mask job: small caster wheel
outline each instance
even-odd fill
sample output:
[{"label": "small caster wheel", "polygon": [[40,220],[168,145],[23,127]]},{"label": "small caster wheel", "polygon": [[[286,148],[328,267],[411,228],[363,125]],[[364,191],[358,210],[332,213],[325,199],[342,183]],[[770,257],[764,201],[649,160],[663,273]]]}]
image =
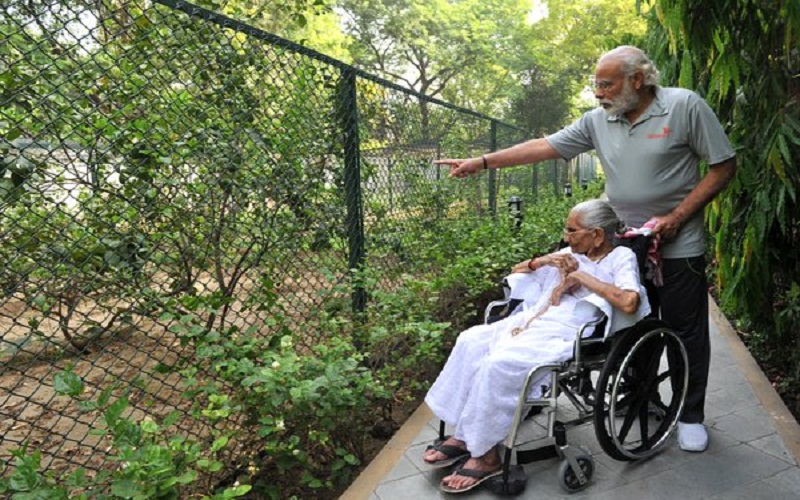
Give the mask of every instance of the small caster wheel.
[{"label": "small caster wheel", "polygon": [[575,458],[582,472],[586,479],[582,484],[580,480],[567,459],[564,459],[559,467],[559,481],[562,488],[569,493],[580,491],[584,489],[588,486],[594,471],[593,459],[589,456],[584,454],[578,454]]}]

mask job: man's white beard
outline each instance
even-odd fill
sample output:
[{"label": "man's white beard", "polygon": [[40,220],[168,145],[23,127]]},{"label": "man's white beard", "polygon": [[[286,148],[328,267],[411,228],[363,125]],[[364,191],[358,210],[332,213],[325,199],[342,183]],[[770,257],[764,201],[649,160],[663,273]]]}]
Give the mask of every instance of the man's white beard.
[{"label": "man's white beard", "polygon": [[639,105],[640,97],[633,88],[629,80],[627,78],[624,82],[622,91],[615,99],[603,99],[599,100],[600,105],[601,105],[608,116],[619,116],[634,109]]}]

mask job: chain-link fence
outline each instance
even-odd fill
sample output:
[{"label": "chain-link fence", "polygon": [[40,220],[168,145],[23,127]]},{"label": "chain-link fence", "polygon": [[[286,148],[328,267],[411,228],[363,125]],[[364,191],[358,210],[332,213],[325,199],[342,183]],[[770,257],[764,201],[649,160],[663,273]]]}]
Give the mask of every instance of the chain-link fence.
[{"label": "chain-link fence", "polygon": [[[513,194],[532,200],[544,188],[560,192],[566,183],[590,178],[595,169],[580,165],[569,170],[555,164],[497,172],[456,183],[431,161],[442,156],[475,155],[522,141],[524,131],[467,110],[411,92],[305,48],[192,5],[172,0],[116,2],[33,2],[9,0],[0,7],[0,305],[0,457],[7,461],[11,450],[27,444],[43,451],[43,466],[55,471],[79,466],[99,470],[107,459],[105,439],[90,432],[105,418],[97,408],[77,406],[57,394],[79,392],[84,401],[124,390],[134,419],[192,412],[192,399],[186,399],[185,368],[197,363],[191,335],[211,331],[265,336],[301,330],[299,349],[309,349],[326,333],[314,327],[323,311],[363,309],[368,287],[342,288],[356,268],[394,269],[417,256],[426,234],[433,236],[449,217],[493,213]],[[194,420],[178,418],[174,424],[181,433],[199,438],[210,434]],[[58,376],[66,370],[83,382],[81,391],[70,388],[72,378]]]}]

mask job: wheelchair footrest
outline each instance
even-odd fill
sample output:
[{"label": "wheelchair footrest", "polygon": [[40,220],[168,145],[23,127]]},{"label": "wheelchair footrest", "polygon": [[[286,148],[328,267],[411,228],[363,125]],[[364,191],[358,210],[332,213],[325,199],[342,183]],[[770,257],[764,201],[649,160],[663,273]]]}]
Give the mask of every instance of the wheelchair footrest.
[{"label": "wheelchair footrest", "polygon": [[527,477],[522,466],[518,465],[510,465],[509,470],[507,475],[503,474],[487,479],[483,484],[490,492],[500,495],[511,496],[520,494],[525,488],[527,481]]}]

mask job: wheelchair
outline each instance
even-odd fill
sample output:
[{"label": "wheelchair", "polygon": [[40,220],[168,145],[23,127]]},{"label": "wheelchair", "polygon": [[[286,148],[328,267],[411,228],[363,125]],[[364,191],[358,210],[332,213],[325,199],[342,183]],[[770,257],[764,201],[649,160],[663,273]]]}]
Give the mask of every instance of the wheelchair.
[{"label": "wheelchair", "polygon": [[[559,485],[567,492],[576,492],[588,487],[594,472],[593,458],[582,449],[568,445],[567,429],[589,421],[593,422],[595,436],[602,450],[611,458],[621,461],[637,461],[652,457],[665,447],[676,427],[683,408],[688,385],[688,364],[686,351],[680,338],[668,325],[651,315],[630,327],[604,335],[608,318],[604,316],[581,326],[576,333],[572,358],[564,362],[539,366],[531,369],[521,390],[511,429],[502,445],[503,467],[502,474],[489,479],[483,484],[492,492],[502,495],[517,495],[525,489],[527,478],[522,466],[535,461],[559,457],[561,461],[558,471]],[[486,308],[484,322],[488,324],[512,314],[522,301],[514,298],[514,292],[505,279],[503,285],[504,299],[492,302]],[[521,428],[533,415],[546,414],[546,436],[531,442],[517,443]],[[577,412],[577,416],[567,421],[560,421],[556,415],[562,394]],[[541,387],[541,397],[531,398],[533,385],[544,376],[549,382]],[[446,439],[444,422],[439,423],[439,441]],[[634,247],[642,267],[641,251]]]}]

